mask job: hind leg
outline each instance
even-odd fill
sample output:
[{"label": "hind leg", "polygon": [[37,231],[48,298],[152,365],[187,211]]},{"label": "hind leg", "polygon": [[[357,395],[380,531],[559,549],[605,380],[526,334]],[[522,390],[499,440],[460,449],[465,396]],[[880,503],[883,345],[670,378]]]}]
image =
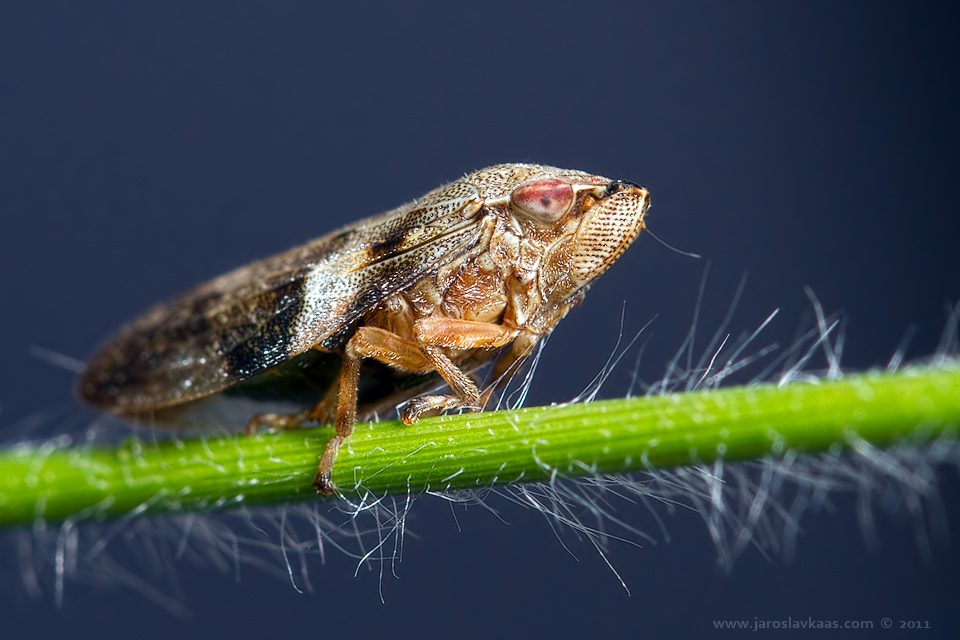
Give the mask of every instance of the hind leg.
[{"label": "hind leg", "polygon": [[339,374],[335,381],[317,404],[312,408],[293,414],[275,414],[271,413],[255,415],[245,427],[246,436],[252,435],[264,427],[271,430],[291,430],[299,428],[304,422],[313,421],[321,423],[330,422],[335,413],[338,401],[340,378]]}]

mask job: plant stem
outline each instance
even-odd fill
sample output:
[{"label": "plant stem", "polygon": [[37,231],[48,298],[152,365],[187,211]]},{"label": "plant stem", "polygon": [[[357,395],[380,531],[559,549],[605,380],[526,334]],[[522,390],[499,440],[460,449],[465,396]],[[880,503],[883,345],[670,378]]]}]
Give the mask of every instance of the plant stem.
[{"label": "plant stem", "polygon": [[[344,496],[465,489],[600,474],[617,474],[709,462],[719,457],[732,461],[782,455],[788,451],[807,454],[850,447],[859,437],[881,448],[899,442],[921,442],[940,437],[960,425],[960,368],[910,368],[894,373],[865,373],[813,384],[767,385],[547,407],[425,419],[409,427],[396,422],[361,424],[339,454],[332,479]],[[132,438],[116,446],[54,447],[15,446],[0,452],[0,526],[23,525],[42,519],[46,522],[91,520],[156,513],[215,510],[238,506],[325,499],[311,489],[318,458],[333,430],[327,427],[283,433],[150,442]]]}]

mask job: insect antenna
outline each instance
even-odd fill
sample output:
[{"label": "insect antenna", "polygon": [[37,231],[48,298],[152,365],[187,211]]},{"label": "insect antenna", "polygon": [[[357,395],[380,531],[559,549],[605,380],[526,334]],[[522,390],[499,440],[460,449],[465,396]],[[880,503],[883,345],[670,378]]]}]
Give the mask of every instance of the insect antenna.
[{"label": "insect antenna", "polygon": [[692,252],[684,251],[671,245],[660,238],[655,234],[652,231],[648,226],[644,225],[644,230],[659,243],[666,248],[678,254],[697,259],[701,259],[702,255]]},{"label": "insect antenna", "polygon": [[82,373],[86,368],[86,364],[82,361],[76,359],[69,356],[52,351],[36,345],[30,345],[27,350],[30,355],[35,358],[74,373]]}]

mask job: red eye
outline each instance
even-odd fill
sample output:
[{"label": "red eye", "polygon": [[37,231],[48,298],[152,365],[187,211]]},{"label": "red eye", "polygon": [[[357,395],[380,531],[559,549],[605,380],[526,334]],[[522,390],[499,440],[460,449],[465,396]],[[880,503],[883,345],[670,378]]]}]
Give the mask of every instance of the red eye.
[{"label": "red eye", "polygon": [[512,205],[536,221],[552,223],[560,219],[570,208],[574,199],[574,194],[572,186],[563,180],[555,179],[544,179],[522,185],[513,190],[511,197]]}]

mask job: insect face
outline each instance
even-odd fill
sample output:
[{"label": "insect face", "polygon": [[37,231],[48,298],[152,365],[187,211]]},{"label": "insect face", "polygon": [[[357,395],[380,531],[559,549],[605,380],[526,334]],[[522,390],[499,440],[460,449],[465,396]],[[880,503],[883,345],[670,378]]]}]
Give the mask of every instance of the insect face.
[{"label": "insect face", "polygon": [[526,240],[540,248],[541,255],[538,265],[538,287],[542,301],[538,311],[544,326],[558,322],[556,310],[579,298],[591,282],[602,274],[623,254],[644,227],[644,219],[650,203],[649,191],[630,182],[605,180],[599,185],[593,176],[582,179],[541,178],[521,184],[512,191],[510,201],[511,213],[519,220]]},{"label": "insect face", "polygon": [[583,287],[602,274],[625,252],[644,226],[644,219],[650,203],[648,190],[632,183],[621,181],[614,181],[608,186],[600,200],[594,200],[589,194],[587,205],[584,209],[581,222],[570,245],[571,258],[571,279]]}]

